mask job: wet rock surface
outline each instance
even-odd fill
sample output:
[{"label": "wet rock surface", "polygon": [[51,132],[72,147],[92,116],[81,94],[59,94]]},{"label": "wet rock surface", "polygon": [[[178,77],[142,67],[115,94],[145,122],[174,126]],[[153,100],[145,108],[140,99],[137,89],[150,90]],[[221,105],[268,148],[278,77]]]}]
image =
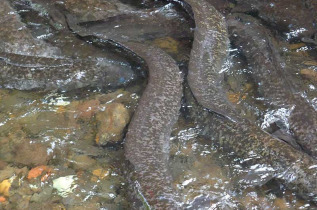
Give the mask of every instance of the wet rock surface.
[{"label": "wet rock surface", "polygon": [[108,143],[116,143],[120,142],[123,138],[123,132],[130,120],[130,115],[128,111],[124,106],[125,105],[117,103],[113,103],[106,106],[104,107],[105,111],[99,112],[96,116],[97,122],[98,132],[96,135],[96,143],[99,145],[105,145]]}]

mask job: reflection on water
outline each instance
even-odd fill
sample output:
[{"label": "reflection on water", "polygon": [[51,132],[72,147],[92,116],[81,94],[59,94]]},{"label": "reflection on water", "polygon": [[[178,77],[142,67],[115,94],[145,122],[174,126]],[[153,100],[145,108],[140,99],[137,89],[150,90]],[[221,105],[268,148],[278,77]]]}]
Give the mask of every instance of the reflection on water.
[{"label": "reflection on water", "polygon": [[[127,124],[132,115],[144,86],[145,81],[139,81],[124,88],[115,90],[85,89],[68,92],[30,92],[0,89],[0,208],[7,209],[131,209],[129,197],[130,188],[125,177],[129,170],[125,161],[122,140],[126,131]],[[317,208],[314,204],[299,198],[296,193],[286,189],[283,184],[271,179],[272,167],[253,161],[259,158],[249,153],[249,159],[239,159],[232,153],[225,152],[202,135],[203,128],[187,118],[185,110],[180,116],[172,132],[170,150],[170,166],[175,186],[180,192],[186,208],[191,209],[302,209]],[[49,50],[58,48],[60,53],[66,57],[79,58],[95,57],[99,58],[106,57],[119,62],[128,62],[117,50],[101,49],[79,39],[69,32],[57,7],[52,7],[53,3],[39,0],[29,1],[10,1],[22,19],[24,26],[30,31],[35,40],[47,41]],[[288,120],[290,109],[274,109],[258,92],[258,85],[252,77],[254,73],[239,50],[234,49],[231,53],[230,68],[226,70],[225,84],[228,98],[242,115],[273,134],[276,130],[276,126],[285,130],[290,135]],[[290,44],[288,41],[306,31],[301,29],[288,31],[285,40],[279,40],[279,46],[286,66],[292,66],[287,73],[292,79],[294,89],[317,110],[316,72],[317,68],[315,46],[298,41]],[[145,42],[160,47],[170,54],[183,67],[188,61],[192,37],[173,37],[170,33],[161,37],[147,36]],[[87,1],[72,1],[57,2],[77,15],[83,15],[81,21],[95,21],[106,15],[114,16],[126,10],[121,2],[114,7],[106,2],[88,1],[101,7],[91,11],[84,6]],[[138,5],[141,9],[162,6],[149,1],[134,1],[132,5]],[[191,26],[184,15],[180,12],[186,26]],[[54,14],[49,14],[51,8]]]},{"label": "reflection on water", "polygon": [[[111,104],[121,103],[132,112],[135,107],[138,98],[134,92],[139,90],[135,89],[120,90],[107,94],[89,91],[78,94],[61,94],[55,93],[39,94],[28,92],[9,91],[1,90],[1,132],[0,165],[1,169],[0,176],[1,180],[10,180],[8,201],[3,207],[10,209],[27,207],[34,209],[39,208],[45,202],[48,208],[56,208],[60,206],[73,208],[80,206],[91,209],[108,208],[128,208],[129,203],[126,199],[127,183],[124,177],[124,159],[123,150],[120,144],[110,147],[103,148],[96,146],[96,140],[97,127],[96,116]],[[243,208],[270,209],[300,208],[305,209],[313,204],[300,199],[293,193],[287,190],[279,183],[272,181],[268,182],[267,172],[273,169],[261,164],[245,164],[253,160],[244,160],[238,159],[232,154],[224,153],[212,144],[210,140],[201,138],[199,134],[201,130],[198,126],[180,116],[171,138],[171,167],[175,185],[183,195],[184,202],[189,209],[208,209],[212,208],[227,209]],[[7,191],[2,189],[3,181],[0,185],[1,195]]]}]

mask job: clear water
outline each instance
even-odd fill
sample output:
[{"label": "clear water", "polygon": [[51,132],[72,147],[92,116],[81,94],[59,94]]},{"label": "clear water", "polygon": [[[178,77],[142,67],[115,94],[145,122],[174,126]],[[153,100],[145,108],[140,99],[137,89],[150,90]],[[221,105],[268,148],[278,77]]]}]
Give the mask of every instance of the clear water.
[{"label": "clear water", "polygon": [[[145,85],[143,79],[124,88],[116,90],[102,90],[96,89],[78,90],[71,92],[61,92],[21,91],[0,89],[0,197],[5,200],[0,201],[0,209],[130,209],[130,204],[127,199],[128,184],[124,177],[127,172],[127,166],[125,161],[122,141],[115,143],[111,142],[106,146],[99,146],[98,134],[100,127],[99,115],[112,104],[123,104],[130,118]],[[286,190],[284,186],[274,181],[262,183],[266,172],[272,170],[264,165],[257,164],[246,167],[243,160],[235,158],[233,154],[225,153],[212,144],[212,140],[201,137],[199,126],[185,117],[186,113],[181,113],[171,135],[170,163],[175,185],[181,193],[185,204],[191,209],[315,209],[315,205],[298,197],[295,192]],[[256,85],[252,80],[252,70],[248,69],[242,56],[233,48],[225,79],[228,97],[245,116],[262,126],[275,116],[284,119],[285,112],[276,112],[272,115],[271,110],[263,104],[257,93]],[[80,58],[110,56],[118,61],[123,58],[106,50],[100,50],[88,43],[79,39],[66,30],[57,30],[49,26],[45,9],[39,7],[41,1],[37,0],[31,8],[37,8],[37,11],[25,9],[25,1],[16,1],[23,5],[17,8],[22,19],[31,31],[33,36],[46,41],[60,48],[63,55]],[[291,44],[286,41],[281,41],[288,64],[296,66],[294,72],[289,72],[303,96],[313,105],[317,107],[316,77],[297,73],[301,69],[317,70],[315,48],[311,46]],[[163,48],[183,66],[188,61],[191,42],[191,38],[179,38],[163,37],[156,39],[149,38],[146,42]],[[85,6],[85,2],[99,6],[99,11],[103,11],[105,5],[97,1],[78,1],[77,6]],[[85,13],[85,7],[78,9],[71,3],[76,1],[66,1],[74,11]],[[143,8],[148,5],[136,0],[132,3]],[[9,181],[10,189],[4,188]],[[34,171],[42,171],[34,176]],[[180,14],[185,22],[186,17]]]}]

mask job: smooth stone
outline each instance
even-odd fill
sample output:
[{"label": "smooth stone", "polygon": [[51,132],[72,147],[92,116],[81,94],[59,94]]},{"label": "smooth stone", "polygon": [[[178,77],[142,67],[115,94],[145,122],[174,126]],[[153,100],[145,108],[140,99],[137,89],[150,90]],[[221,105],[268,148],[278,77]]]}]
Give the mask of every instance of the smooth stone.
[{"label": "smooth stone", "polygon": [[96,118],[98,126],[98,132],[96,138],[96,143],[100,145],[105,145],[108,143],[116,143],[122,140],[123,136],[123,132],[130,120],[130,114],[128,110],[123,104],[119,103],[111,103],[111,104],[105,106],[105,111],[97,113]]},{"label": "smooth stone", "polygon": [[15,163],[17,163],[29,166],[45,165],[49,162],[48,161],[53,157],[47,153],[47,147],[40,143],[35,143],[23,142],[15,147],[14,154],[15,152]]}]

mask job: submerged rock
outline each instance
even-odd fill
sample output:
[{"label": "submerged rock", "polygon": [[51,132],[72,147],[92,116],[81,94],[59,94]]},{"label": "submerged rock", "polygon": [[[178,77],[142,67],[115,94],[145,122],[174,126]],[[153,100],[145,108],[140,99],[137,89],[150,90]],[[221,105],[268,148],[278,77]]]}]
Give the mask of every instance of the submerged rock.
[{"label": "submerged rock", "polygon": [[111,103],[111,104],[105,106],[105,111],[101,112],[98,112],[96,116],[98,131],[96,138],[96,143],[100,145],[105,145],[108,143],[116,143],[122,140],[123,138],[123,132],[125,127],[126,127],[130,120],[130,116],[129,112],[125,107],[123,104],[117,103]]},{"label": "submerged rock", "polygon": [[306,69],[301,69],[300,72],[301,76],[314,82],[317,82],[317,71],[313,69],[308,69],[308,68]]},{"label": "submerged rock", "polygon": [[53,188],[57,190],[58,194],[63,197],[68,197],[69,194],[73,192],[76,187],[78,187],[78,186],[75,181],[79,179],[74,175],[69,175],[64,177],[60,177],[58,178],[53,180]]},{"label": "submerged rock", "polygon": [[4,161],[0,160],[0,170],[2,170],[6,167],[7,163]]},{"label": "submerged rock", "polygon": [[74,169],[79,170],[88,170],[90,168],[95,166],[96,162],[96,160],[85,155],[79,155],[74,157],[73,156],[71,163],[72,161],[73,167]]},{"label": "submerged rock", "polygon": [[62,130],[66,128],[68,124],[67,120],[63,114],[61,113],[57,113],[53,111],[41,111],[43,112],[39,112],[31,113],[23,117],[24,118],[19,119],[18,123],[22,126],[23,130],[29,135],[33,136],[37,136],[41,134],[41,133],[51,129],[58,130]]},{"label": "submerged rock", "polygon": [[73,114],[73,118],[86,120],[90,120],[99,110],[100,106],[100,101],[95,99],[91,99],[93,100],[77,101],[72,101],[68,107],[67,107],[69,111],[75,113]]},{"label": "submerged rock", "polygon": [[45,202],[50,198],[52,197],[53,188],[50,186],[46,186],[42,191],[38,193],[34,193],[30,199],[31,202],[41,203]]},{"label": "submerged rock", "polygon": [[15,157],[14,162],[29,166],[46,165],[51,158],[52,158],[52,154],[48,154],[47,147],[42,144],[38,143],[31,143],[25,142],[16,146],[15,149],[14,154],[15,152]]}]

